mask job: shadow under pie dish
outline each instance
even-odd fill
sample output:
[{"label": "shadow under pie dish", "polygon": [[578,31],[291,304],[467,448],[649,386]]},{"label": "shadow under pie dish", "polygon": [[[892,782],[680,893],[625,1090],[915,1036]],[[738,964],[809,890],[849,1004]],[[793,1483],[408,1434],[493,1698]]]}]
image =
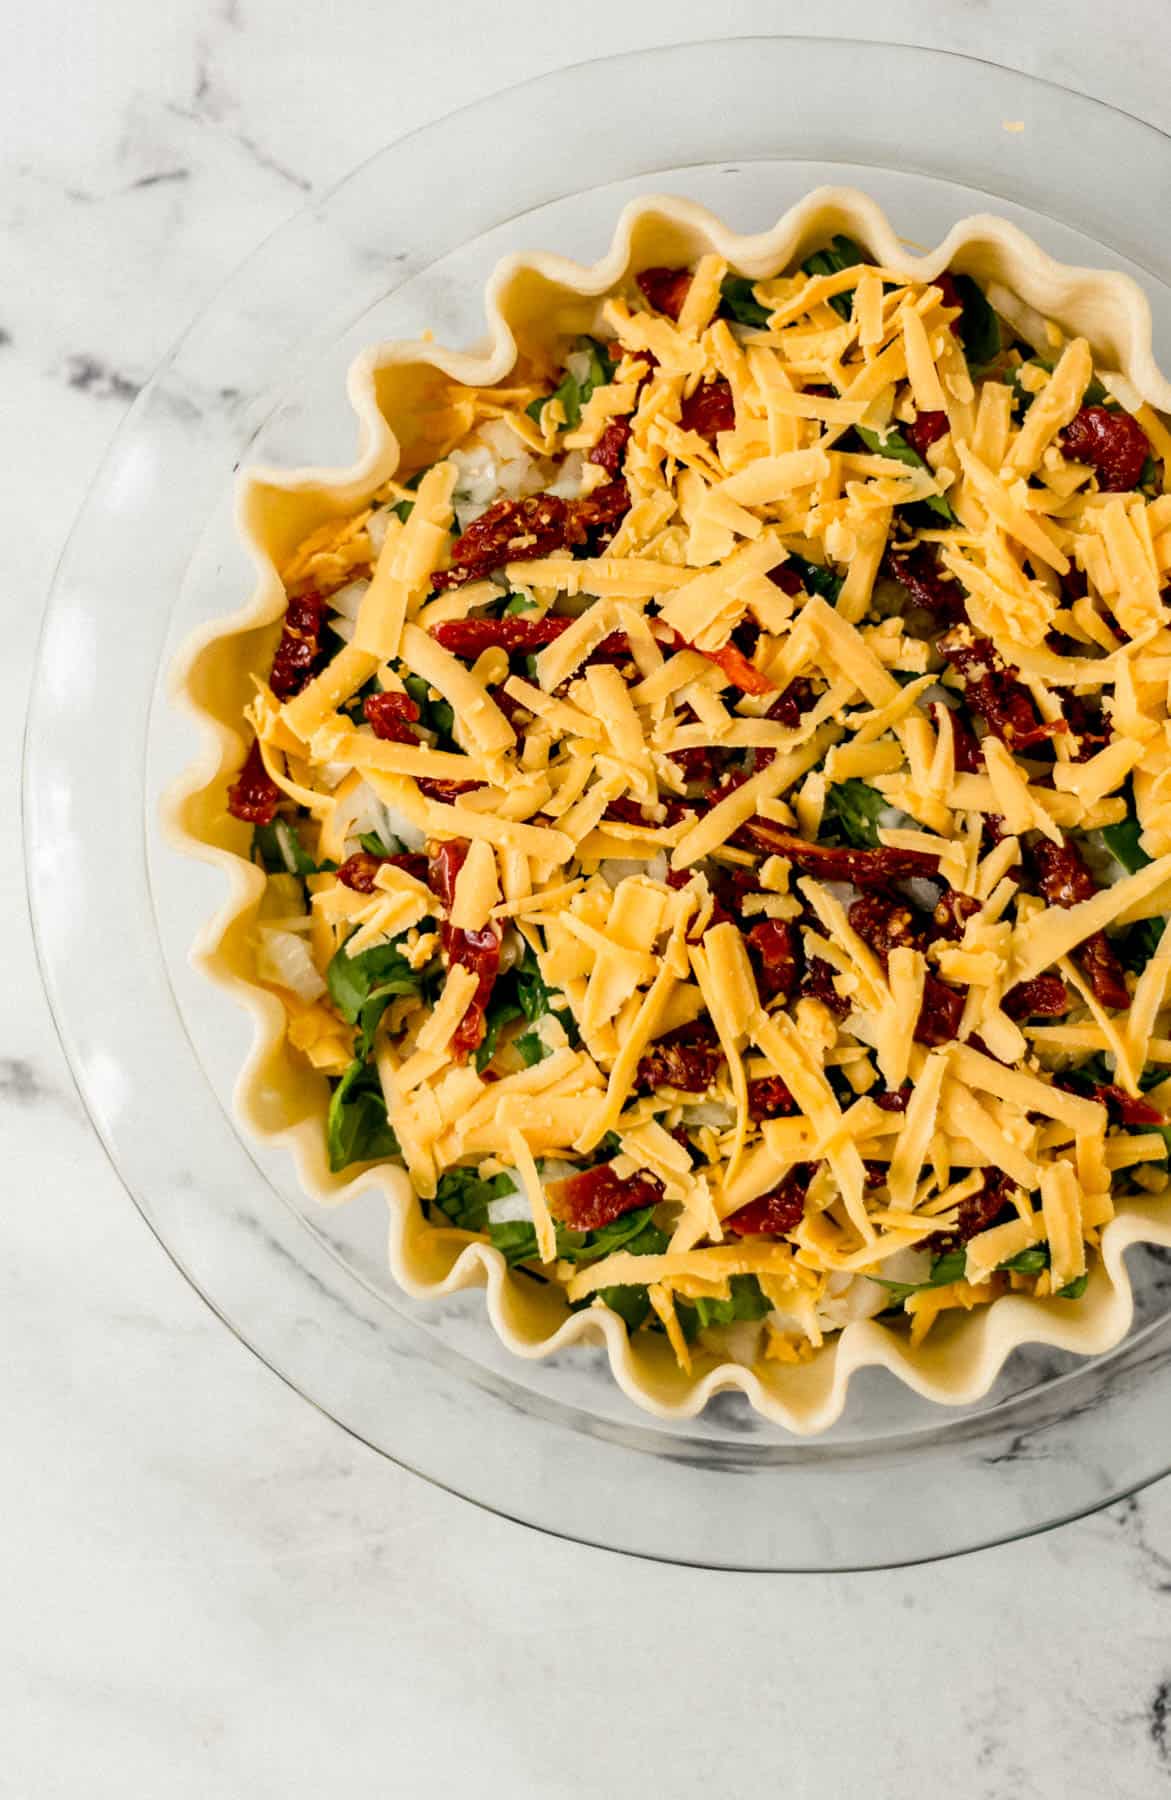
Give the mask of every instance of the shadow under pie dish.
[{"label": "shadow under pie dish", "polygon": [[232,896],[198,952],[258,1020],[237,1103],[249,1129],[288,1139],[308,1192],[332,1203],[375,1181],[390,1202],[392,1273],[420,1298],[484,1280],[492,1322],[511,1351],[531,1357],[601,1335],[624,1391],[658,1413],[689,1415],[727,1386],[791,1430],[819,1431],[840,1413],[852,1368],[880,1362],[933,1400],[970,1402],[1026,1340],[1092,1354],[1119,1342],[1131,1319],[1125,1245],[1166,1241],[1161,922],[1171,896],[1171,829],[1161,824],[1169,649],[1161,590],[1171,553],[1166,384],[1153,364],[1145,299],[1124,276],[1060,267],[1003,221],[970,219],[916,260],[864,195],[822,189],[761,237],[739,239],[696,206],[654,199],[626,209],[609,255],[591,270],[546,255],[508,259],[488,287],[489,349],[477,356],[393,343],[359,357],[349,380],[364,447],[352,471],[250,472],[239,511],[259,576],[248,608],[209,627],[184,658],[179,685],[208,726],[208,755],[170,805],[181,841],[229,870]]}]

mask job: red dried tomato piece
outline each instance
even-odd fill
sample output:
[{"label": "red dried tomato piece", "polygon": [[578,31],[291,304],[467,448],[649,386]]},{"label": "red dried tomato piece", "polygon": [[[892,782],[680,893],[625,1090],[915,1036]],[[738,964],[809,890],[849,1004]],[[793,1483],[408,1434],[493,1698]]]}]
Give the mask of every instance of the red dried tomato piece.
[{"label": "red dried tomato piece", "polygon": [[668,1033],[653,1043],[638,1063],[635,1076],[635,1087],[650,1090],[667,1087],[690,1093],[704,1093],[715,1079],[723,1059],[723,1052],[713,1028],[705,1024],[691,1024]]},{"label": "red dried tomato piece", "polygon": [[499,925],[491,924],[480,930],[466,930],[444,926],[449,966],[461,965],[477,976],[477,987],[451,1040],[452,1059],[461,1063],[481,1044],[485,1033],[487,1005],[498,974],[502,933]]},{"label": "red dried tomato piece", "polygon": [[1073,1002],[1063,980],[1057,975],[1041,975],[1012,988],[1004,996],[1001,1006],[1009,1018],[1019,1022],[1035,1017],[1058,1017],[1069,1011]]},{"label": "red dried tomato piece", "polygon": [[337,872],[339,882],[354,891],[369,894],[374,891],[375,877],[385,858],[361,850],[353,854],[342,862]]},{"label": "red dried tomato piece", "polygon": [[825,959],[815,956],[809,956],[799,986],[800,996],[817,1000],[824,1004],[835,1017],[844,1018],[850,1009],[850,1002],[839,994],[834,984],[834,969]]},{"label": "red dried tomato piece", "polygon": [[780,723],[790,730],[798,728],[803,715],[813,707],[817,697],[809,680],[803,677],[799,677],[790,683],[770,706],[765,716]]},{"label": "red dried tomato piece", "polygon": [[772,1076],[751,1081],[747,1084],[749,1117],[755,1122],[781,1116],[791,1116],[799,1110],[796,1102],[784,1081],[780,1077]]},{"label": "red dried tomato piece", "polygon": [[923,1000],[914,1033],[914,1040],[930,1047],[936,1047],[955,1041],[965,1003],[964,993],[952,988],[928,972],[925,977]]},{"label": "red dried tomato piece", "polygon": [[957,773],[985,773],[985,766],[979,742],[960,712],[936,701],[932,709],[936,719],[937,729],[940,728],[940,716],[944,711],[949,714],[951,722],[954,764]]},{"label": "red dried tomato piece", "polygon": [[921,947],[925,934],[916,919],[915,911],[906,901],[889,899],[880,893],[872,892],[861,896],[849,906],[847,914],[849,924],[885,965],[890,952],[895,947]]},{"label": "red dried tomato piece", "polygon": [[622,466],[632,427],[631,418],[627,416],[613,419],[605,428],[599,440],[587,454],[587,460],[602,467],[613,475],[617,475]]},{"label": "red dried tomato piece", "polygon": [[1126,411],[1099,405],[1082,406],[1063,433],[1060,448],[1067,459],[1087,464],[1095,470],[1100,490],[1108,492],[1130,491],[1138,485],[1144,464],[1152,454],[1150,441],[1136,419]]},{"label": "red dried tomato piece", "polygon": [[1124,1125],[1161,1127],[1167,1123],[1166,1116],[1144,1097],[1131,1095],[1118,1084],[1099,1084],[1094,1091],[1094,1099],[1105,1104],[1112,1119]]},{"label": "red dried tomato piece", "polygon": [[[943,305],[949,308],[963,308],[954,277],[949,271],[945,271],[932,279],[932,284],[941,290]],[[960,321],[958,317],[951,322],[951,330],[957,335]]]},{"label": "red dried tomato piece", "polygon": [[911,1095],[912,1090],[909,1083],[905,1083],[897,1090],[887,1090],[874,1097],[876,1105],[882,1110],[889,1112],[900,1113],[905,1112]]},{"label": "red dried tomato piece", "polygon": [[283,701],[301,692],[317,671],[321,655],[320,638],[326,601],[314,593],[308,593],[288,602],[282,631],[270,673],[270,686],[275,696]]},{"label": "red dried tomato piece", "polygon": [[949,888],[944,891],[934,909],[932,920],[935,935],[955,942],[962,938],[967,920],[980,910],[980,902],[974,897]]},{"label": "red dried tomato piece", "polygon": [[475,780],[465,781],[449,780],[418,776],[415,780],[418,787],[425,796],[445,804],[451,804],[463,794],[485,787],[485,782]]},{"label": "red dried tomato piece", "polygon": [[254,739],[236,779],[228,789],[228,811],[234,817],[243,821],[261,825],[271,824],[284,797],[283,792],[269,776],[263,762],[259,740]]},{"label": "red dried tomato piece", "polygon": [[812,1163],[799,1163],[794,1166],[776,1187],[733,1213],[725,1222],[738,1236],[761,1235],[784,1236],[796,1229],[803,1219],[806,1195],[816,1169]]},{"label": "red dried tomato piece", "polygon": [[578,1231],[598,1230],[631,1211],[658,1204],[663,1199],[664,1187],[658,1177],[645,1170],[626,1178],[617,1176],[612,1164],[603,1163],[547,1185],[547,1194],[551,1212],[569,1228]]},{"label": "red dried tomato piece", "polygon": [[678,320],[689,290],[692,278],[691,272],[685,268],[672,268],[656,266],[642,270],[636,277],[636,283],[650,306],[674,320]]},{"label": "red dried tomato piece", "polygon": [[929,612],[942,623],[953,624],[966,620],[966,594],[961,584],[943,567],[936,549],[932,545],[922,544],[908,552],[890,551],[885,560],[886,573],[909,593],[915,605]]},{"label": "red dried tomato piece", "polygon": [[409,744],[419,743],[418,735],[410,728],[420,717],[420,707],[408,694],[389,691],[367,696],[363,703],[363,715],[379,739]]},{"label": "red dried tomato piece", "polygon": [[997,1169],[986,1169],[983,1173],[983,1182],[980,1188],[960,1202],[956,1226],[952,1231],[933,1234],[929,1242],[934,1249],[960,1246],[992,1225],[1009,1203],[1015,1184],[1004,1172]]},{"label": "red dried tomato piece", "polygon": [[710,441],[720,432],[733,430],[735,426],[735,410],[732,390],[728,381],[720,378],[701,385],[683,402],[680,413],[679,424],[683,430],[692,431]]},{"label": "red dried tomato piece", "polygon": [[504,498],[494,503],[459,536],[452,547],[452,567],[433,576],[432,582],[437,591],[453,588],[484,576],[505,563],[542,557],[567,544],[582,541],[576,534],[570,504],[558,496],[540,494],[519,499]]},{"label": "red dried tomato piece", "polygon": [[700,652],[710,661],[718,666],[726,676],[730,684],[751,695],[762,695],[777,691],[775,684],[761,673],[734,645],[730,643],[717,650]]},{"label": "red dried tomato piece", "polygon": [[938,878],[938,857],[930,853],[890,848],[835,847],[809,842],[755,815],[742,829],[752,840],[763,848],[789,858],[798,868],[827,880],[851,881],[861,887],[885,886],[914,877]]},{"label": "red dried tomato piece", "polygon": [[1007,668],[989,639],[952,632],[939,639],[937,647],[963,679],[966,703],[983,717],[989,729],[1011,749],[1023,749],[1065,730],[1064,722],[1044,723],[1039,721],[1030,695]]},{"label": "red dried tomato piece", "polygon": [[456,880],[470,850],[470,841],[461,837],[441,841],[431,852],[428,860],[427,885],[440,900],[445,910],[450,911],[454,898]]},{"label": "red dried tomato piece", "polygon": [[792,922],[766,918],[753,926],[746,934],[745,940],[763,998],[770,1000],[777,996],[790,994],[796,986],[798,967],[798,949],[796,933]]},{"label": "red dried tomato piece", "polygon": [[[1098,886],[1080,851],[1068,841],[1059,846],[1041,838],[1031,849],[1030,860],[1042,896],[1052,905],[1068,908],[1090,898],[1098,891]],[[1095,996],[1102,1004],[1117,1010],[1129,1008],[1130,998],[1122,965],[1105,932],[1096,932],[1086,939],[1075,952]]]},{"label": "red dried tomato piece", "polygon": [[919,456],[925,460],[928,448],[948,433],[951,427],[945,411],[920,411],[910,423],[903,426],[904,436]]},{"label": "red dried tomato piece", "polygon": [[675,750],[670,753],[670,759],[679,768],[684,786],[696,786],[701,784],[706,788],[712,787],[718,779],[715,749],[710,746],[700,746],[691,749]]},{"label": "red dried tomato piece", "polygon": [[1087,761],[1101,748],[1110,742],[1112,734],[1099,706],[1092,704],[1082,697],[1070,694],[1062,698],[1063,713],[1069,732],[1077,744],[1072,757],[1077,762]]},{"label": "red dried tomato piece", "polygon": [[434,627],[430,633],[440,645],[456,656],[474,661],[486,648],[500,648],[510,654],[537,650],[555,641],[573,622],[571,618],[548,615],[536,618],[521,614],[501,618],[473,617],[446,621]]}]

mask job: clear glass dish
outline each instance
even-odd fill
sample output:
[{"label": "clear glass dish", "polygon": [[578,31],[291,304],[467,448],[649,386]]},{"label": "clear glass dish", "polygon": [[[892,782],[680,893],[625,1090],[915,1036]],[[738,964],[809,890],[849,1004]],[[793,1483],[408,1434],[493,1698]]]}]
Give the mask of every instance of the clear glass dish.
[{"label": "clear glass dish", "polygon": [[1088,1363],[1051,1352],[1018,1354],[982,1405],[945,1412],[874,1370],[854,1379],[844,1420],[819,1440],[792,1440],[727,1395],[690,1423],[662,1423],[635,1410],[612,1383],[600,1350],[531,1363],[508,1357],[491,1332],[478,1291],[424,1308],[395,1292],[385,1268],[383,1207],[372,1193],[333,1213],[315,1208],[298,1189],[288,1158],[240,1136],[230,1094],[248,1042],[246,1018],[187,965],[190,942],[224,896],[218,874],[175,854],[158,831],[159,794],[193,754],[194,731],[168,700],[167,669],[191,629],[238,606],[251,580],[231,519],[232,472],[242,462],[344,464],[355,454],[344,372],[358,347],[426,329],[457,346],[483,335],[482,285],[501,253],[544,247],[589,260],[603,251],[624,201],[649,191],[689,194],[744,231],[762,228],[815,185],[848,182],[872,193],[907,236],[927,245],[973,210],[1007,214],[1062,260],[1128,269],[1148,290],[1165,367],[1171,362],[1171,256],[1152,231],[1153,199],[1171,184],[1171,143],[1152,128],[1066,90],[965,58],[886,45],[787,39],[737,40],[644,52],[566,69],[474,105],[388,148],[260,247],[181,342],[130,412],[77,522],[51,594],[29,720],[25,788],[29,890],[46,985],[62,1038],[95,1126],[137,1206],[181,1269],[235,1333],[301,1394],[384,1454],[472,1500],[551,1532],[637,1554],[719,1567],[802,1570],[882,1566],[946,1555],[1046,1527],[1129,1493],[1171,1467],[1171,1272],[1155,1250],[1131,1254],[1138,1306],[1134,1330],[1115,1353]]}]

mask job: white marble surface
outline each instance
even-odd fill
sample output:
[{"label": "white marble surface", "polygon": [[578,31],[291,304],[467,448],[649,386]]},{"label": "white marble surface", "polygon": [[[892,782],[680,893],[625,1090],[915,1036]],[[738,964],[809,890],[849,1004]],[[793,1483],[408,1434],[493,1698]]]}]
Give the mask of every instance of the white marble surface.
[{"label": "white marble surface", "polygon": [[[596,1796],[640,1792],[929,1795],[945,1786],[964,1800],[1156,1795],[1171,1786],[1171,1484],[1041,1539],[920,1570],[838,1578],[717,1576],[633,1563],[539,1537],[427,1488],[348,1440],[253,1361],[186,1287],[129,1204],[82,1115],[41,998],[23,900],[16,794],[20,728],[41,604],[64,533],[124,406],[190,314],[257,239],[389,137],[510,80],[609,48],[808,24],[806,9],[733,0],[716,12],[687,0],[462,8],[447,1],[335,0],[329,8],[280,0],[44,1],[26,10],[0,64],[0,444],[4,455],[5,651],[0,660],[0,905],[6,971],[0,1017],[0,1125],[4,1147],[0,1349],[6,1407],[0,1493],[0,1796],[289,1800],[324,1792]],[[889,0],[885,8],[821,0],[820,29],[934,43],[1051,74],[1171,127],[1160,0],[1104,14],[1097,0],[1018,5],[1005,0]]]}]

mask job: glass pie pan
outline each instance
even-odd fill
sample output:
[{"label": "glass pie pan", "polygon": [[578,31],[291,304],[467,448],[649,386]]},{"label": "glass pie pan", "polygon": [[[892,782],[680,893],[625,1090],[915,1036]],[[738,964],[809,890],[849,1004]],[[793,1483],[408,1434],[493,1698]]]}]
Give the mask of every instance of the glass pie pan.
[{"label": "glass pie pan", "polygon": [[639,1554],[719,1567],[802,1569],[882,1566],[952,1553],[1040,1529],[1132,1491],[1171,1467],[1171,1271],[1154,1247],[1130,1252],[1136,1323],[1118,1350],[1088,1362],[1050,1350],[1019,1350],[982,1403],[946,1411],[872,1370],[855,1377],[844,1418],[821,1438],[793,1440],[726,1394],[689,1422],[645,1416],[614,1387],[601,1351],[581,1349],[541,1362],[519,1362],[496,1341],[476,1290],[426,1307],[397,1293],[386,1270],[384,1204],[373,1190],[329,1211],[301,1194],[287,1153],[241,1135],[230,1096],[250,1038],[246,1017],[187,964],[190,944],[224,899],[222,876],[173,850],[159,827],[160,796],[196,752],[193,726],[174,705],[167,676],[188,634],[239,605],[252,579],[232,518],[233,471],[240,463],[341,465],[353,459],[355,424],[345,399],[345,368],[360,347],[430,329],[441,342],[465,346],[483,335],[483,284],[501,254],[540,247],[588,261],[602,253],[623,204],[646,192],[688,194],[743,231],[762,228],[814,186],[851,185],[873,194],[906,236],[926,246],[966,213],[998,211],[1064,261],[1127,270],[1148,291],[1165,366],[1171,358],[1171,262],[1150,239],[1151,201],[1171,184],[1171,145],[1153,129],[1074,94],[984,63],[892,46],[786,39],[738,40],[646,52],[570,68],[479,103],[384,150],[257,250],[186,336],[130,412],[72,534],[50,600],[29,721],[25,792],[30,897],[50,1002],[92,1119],[136,1203],[175,1261],[230,1327],[299,1392],[384,1454],[474,1501],[553,1532]]}]

